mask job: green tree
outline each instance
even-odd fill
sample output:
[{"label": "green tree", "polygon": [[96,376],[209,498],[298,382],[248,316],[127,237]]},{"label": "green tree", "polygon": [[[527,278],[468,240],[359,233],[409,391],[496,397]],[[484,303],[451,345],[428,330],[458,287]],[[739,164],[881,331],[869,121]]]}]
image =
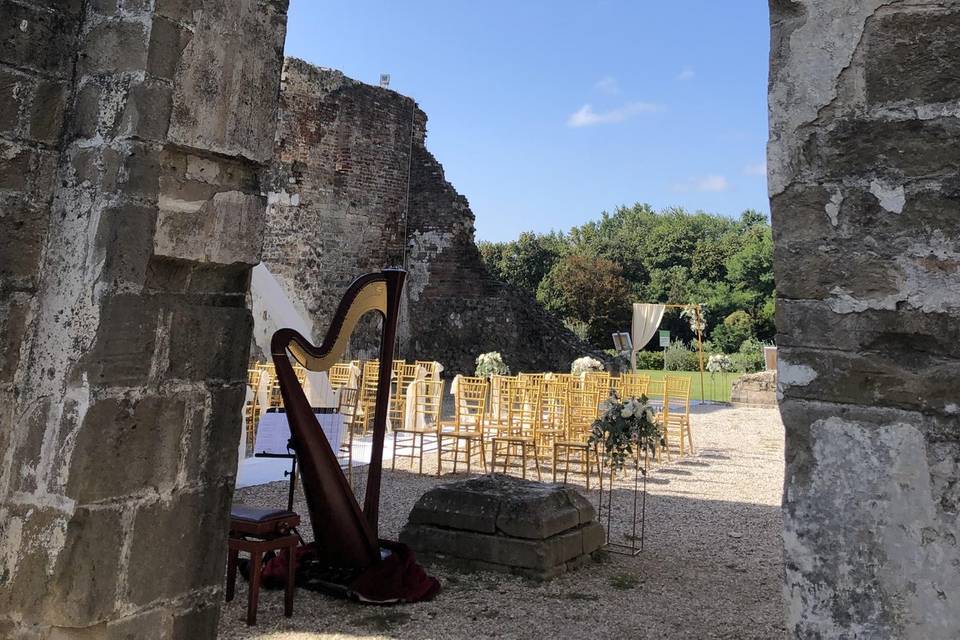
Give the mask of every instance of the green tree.
[{"label": "green tree", "polygon": [[711,340],[715,348],[724,353],[733,353],[738,352],[743,342],[753,335],[753,319],[746,311],[738,310],[727,316],[722,323],[715,328],[711,334]]},{"label": "green tree", "polygon": [[566,256],[556,263],[540,284],[537,293],[537,298],[545,308],[569,322],[578,322],[586,325],[586,336],[595,345],[608,345],[612,332],[622,330],[630,321],[632,296],[630,283],[623,277],[621,267],[608,259],[572,254]]},{"label": "green tree", "polygon": [[533,293],[551,268],[565,251],[565,242],[559,234],[539,235],[525,231],[514,241],[503,243],[480,243],[481,255],[488,267],[501,280]]},{"label": "green tree", "polygon": [[[744,311],[752,320],[751,335],[767,341],[774,335],[773,314],[772,233],[766,215],[747,209],[737,219],[700,212],[691,213],[679,208],[656,211],[648,205],[639,203],[629,207],[619,207],[565,233],[524,234],[515,241],[502,243],[481,243],[481,253],[490,270],[501,279],[538,294],[543,303],[554,309],[568,309],[570,302],[551,298],[565,288],[551,274],[561,263],[577,256],[588,261],[604,260],[618,267],[627,292],[622,303],[623,315],[629,316],[629,303],[636,301],[686,304],[705,303],[708,336],[736,311]],[[670,330],[676,338],[689,342],[694,338],[684,320],[671,311],[664,315],[663,327]],[[595,327],[589,330],[600,348],[608,346],[609,336]]]}]

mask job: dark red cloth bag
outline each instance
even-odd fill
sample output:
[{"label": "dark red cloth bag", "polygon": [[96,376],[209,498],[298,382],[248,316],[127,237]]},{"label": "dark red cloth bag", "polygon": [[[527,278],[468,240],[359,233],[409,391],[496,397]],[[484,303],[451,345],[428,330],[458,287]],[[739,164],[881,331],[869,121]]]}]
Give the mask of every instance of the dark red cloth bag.
[{"label": "dark red cloth bag", "polygon": [[[391,551],[389,555],[379,562],[372,565],[337,590],[346,596],[362,602],[374,604],[397,604],[430,600],[441,590],[439,579],[428,575],[416,561],[415,555],[409,547],[401,543],[381,540],[381,548]],[[285,555],[280,554],[266,560],[262,570],[261,584],[264,588],[283,589],[286,580],[287,566]],[[313,543],[295,548],[295,561],[300,567],[304,560],[313,558],[319,555]]]}]

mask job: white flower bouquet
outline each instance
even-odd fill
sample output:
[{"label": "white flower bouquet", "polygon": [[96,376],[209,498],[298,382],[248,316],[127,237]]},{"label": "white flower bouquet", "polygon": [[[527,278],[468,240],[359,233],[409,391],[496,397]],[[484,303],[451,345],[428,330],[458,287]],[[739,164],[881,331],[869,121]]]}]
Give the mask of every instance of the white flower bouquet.
[{"label": "white flower bouquet", "polygon": [[610,462],[612,468],[616,470],[622,469],[627,457],[636,455],[645,450],[654,453],[661,440],[661,433],[656,421],[655,414],[648,404],[646,395],[638,399],[631,398],[621,402],[613,397],[600,404],[600,410],[604,413],[593,423],[588,442],[595,445],[602,445],[607,458]]},{"label": "white flower bouquet", "polygon": [[721,354],[714,354],[709,357],[706,367],[707,371],[714,373],[731,371],[733,367],[730,359],[727,355]]},{"label": "white flower bouquet", "polygon": [[601,372],[605,370],[603,363],[596,359],[588,356],[584,356],[573,361],[571,368],[571,373],[578,376],[588,372]]},{"label": "white flower bouquet", "polygon": [[475,375],[479,377],[488,377],[492,375],[510,375],[510,368],[505,364],[501,355],[499,352],[488,352],[479,355],[476,359],[476,368]]}]

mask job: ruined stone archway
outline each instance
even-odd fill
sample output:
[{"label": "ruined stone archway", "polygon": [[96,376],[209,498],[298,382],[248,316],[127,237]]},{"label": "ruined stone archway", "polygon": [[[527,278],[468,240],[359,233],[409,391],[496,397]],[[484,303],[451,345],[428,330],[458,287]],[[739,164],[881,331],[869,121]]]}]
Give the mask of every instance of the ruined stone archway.
[{"label": "ruined stone archway", "polygon": [[[173,638],[214,635],[222,570],[223,530],[232,478],[250,323],[244,303],[249,267],[257,262],[264,215],[258,175],[271,154],[273,117],[280,74],[286,1],[241,0],[225,12],[222,0],[147,3],[127,10],[110,3],[0,0],[5,34],[0,56],[0,212],[7,231],[0,243],[0,636],[44,637],[54,628],[64,637],[117,634],[147,625]],[[788,434],[785,501],[788,622],[798,636],[951,637],[958,635],[960,467],[958,324],[960,309],[957,157],[960,8],[941,2],[772,0],[770,181],[775,234],[782,411]]]}]

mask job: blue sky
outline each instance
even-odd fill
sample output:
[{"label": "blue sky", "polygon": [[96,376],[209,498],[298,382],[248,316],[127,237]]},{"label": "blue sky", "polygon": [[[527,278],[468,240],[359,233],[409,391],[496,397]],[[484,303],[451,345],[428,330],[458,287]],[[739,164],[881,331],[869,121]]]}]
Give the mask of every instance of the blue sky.
[{"label": "blue sky", "polygon": [[415,98],[429,116],[427,146],[445,167],[448,180],[471,202],[479,239],[507,241],[523,231],[567,230],[619,205],[646,201],[655,207],[680,206],[736,216],[746,207],[768,212],[763,161],[767,133],[766,102],[768,31],[767,0],[582,1],[550,0],[291,0],[286,53],[316,64],[339,69],[355,79],[377,84],[380,72],[392,74],[391,88]]}]

